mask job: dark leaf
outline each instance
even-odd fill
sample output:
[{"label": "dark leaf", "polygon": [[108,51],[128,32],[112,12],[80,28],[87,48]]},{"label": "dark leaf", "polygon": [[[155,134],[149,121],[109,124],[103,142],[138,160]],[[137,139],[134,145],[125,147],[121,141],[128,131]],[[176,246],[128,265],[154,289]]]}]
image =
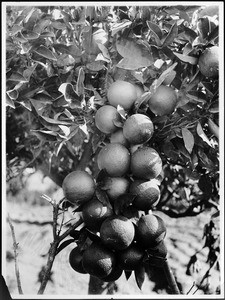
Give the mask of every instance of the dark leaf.
[{"label": "dark leaf", "polygon": [[52,97],[51,97],[46,94],[41,92],[42,93],[38,93],[33,96],[32,97],[33,100],[35,100],[45,103],[49,103],[50,105],[53,101]]},{"label": "dark leaf", "polygon": [[219,33],[219,26],[216,26],[216,28],[214,28],[214,30],[210,32],[210,34],[208,35],[208,39],[207,37],[208,42],[212,42],[214,39],[218,37]]},{"label": "dark leaf", "polygon": [[115,214],[119,215],[119,214],[123,212],[123,210],[131,204],[136,196],[128,193],[127,194],[123,194],[123,195],[118,197],[114,202],[114,208]]},{"label": "dark leaf", "polygon": [[166,47],[172,43],[177,36],[178,34],[178,28],[177,23],[174,23],[174,24],[171,28],[163,43],[162,47]]},{"label": "dark leaf", "polygon": [[148,21],[146,22],[149,28],[158,38],[159,39],[161,40],[162,36],[162,32],[160,27],[156,24],[150,21]]},{"label": "dark leaf", "polygon": [[210,196],[212,194],[213,190],[213,184],[209,176],[207,175],[202,175],[199,180],[198,183],[199,188],[203,191],[204,194],[206,194],[206,196]]},{"label": "dark leaf", "polygon": [[100,237],[95,233],[90,230],[86,228],[85,228],[88,234],[88,236],[93,242],[97,242],[100,243],[101,241]]},{"label": "dark leaf", "polygon": [[65,241],[61,243],[57,249],[57,251],[56,255],[61,251],[67,247],[69,245],[74,242],[74,239],[67,239],[69,240],[65,240]]},{"label": "dark leaf", "polygon": [[54,28],[59,30],[62,29],[60,30],[65,30],[67,28],[65,23],[62,21],[52,21],[51,24]]},{"label": "dark leaf", "polygon": [[202,17],[204,18],[200,18],[198,24],[198,28],[203,39],[206,39],[208,37],[210,30],[209,20],[208,17]]},{"label": "dark leaf", "polygon": [[51,20],[46,17],[46,19],[40,19],[36,24],[33,29],[33,31],[40,34],[51,22]]},{"label": "dark leaf", "polygon": [[192,133],[186,128],[182,128],[182,135],[184,142],[185,148],[189,151],[187,152],[191,153],[194,145],[194,137]]},{"label": "dark leaf", "polygon": [[100,171],[97,176],[96,181],[99,185],[100,184],[105,181],[106,178],[110,176],[109,175],[105,169],[104,169],[100,170]]},{"label": "dark leaf", "polygon": [[40,37],[53,37],[54,39],[55,35],[54,33],[49,31],[44,31],[46,32],[42,32],[40,35]]},{"label": "dark leaf", "polygon": [[51,51],[46,47],[42,45],[43,46],[41,46],[34,50],[35,52],[39,54],[39,55],[51,60],[57,61],[57,59],[53,53],[52,51]]},{"label": "dark leaf", "polygon": [[11,108],[15,109],[15,105],[13,100],[6,94],[6,105],[11,107]]},{"label": "dark leaf", "polygon": [[143,284],[145,279],[145,269],[143,265],[141,264],[135,269],[134,273],[135,273],[136,284],[137,283],[139,289],[141,290]]},{"label": "dark leaf", "polygon": [[192,65],[196,65],[198,62],[198,58],[192,56],[184,55],[179,53],[173,52],[173,54],[181,60],[181,61],[192,64]]},{"label": "dark leaf", "polygon": [[104,205],[112,209],[112,206],[109,200],[107,193],[103,190],[102,190],[99,188],[97,188],[95,192],[95,194],[99,201]]},{"label": "dark leaf", "polygon": [[29,40],[33,40],[38,38],[39,36],[39,34],[35,32],[31,31],[27,31],[22,33],[25,39]]},{"label": "dark leaf", "polygon": [[130,277],[132,273],[132,271],[128,271],[126,270],[124,271],[126,279],[128,280]]},{"label": "dark leaf", "polygon": [[31,130],[31,135],[32,133],[37,136],[38,139],[45,142],[46,141],[55,141],[57,140],[56,136],[57,138],[57,133],[53,132],[53,131],[37,130]]}]

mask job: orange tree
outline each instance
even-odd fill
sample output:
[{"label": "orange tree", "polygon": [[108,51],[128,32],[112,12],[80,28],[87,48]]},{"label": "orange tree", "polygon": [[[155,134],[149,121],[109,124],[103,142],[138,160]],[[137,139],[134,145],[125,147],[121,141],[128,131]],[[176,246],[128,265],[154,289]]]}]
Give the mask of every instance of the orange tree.
[{"label": "orange tree", "polygon": [[[61,187],[65,177],[73,171],[86,171],[99,181],[108,181],[103,169],[99,176],[98,154],[105,145],[112,141],[110,134],[114,134],[115,141],[124,145],[128,142],[121,129],[126,120],[132,115],[141,114],[147,116],[149,125],[140,125],[140,132],[136,132],[136,139],[157,151],[162,161],[163,170],[158,177],[160,184],[160,199],[151,209],[161,211],[173,218],[197,215],[212,208],[219,212],[219,137],[218,42],[219,23],[218,18],[218,6],[207,7],[178,5],[173,6],[49,6],[6,6],[6,103],[7,181],[15,175],[12,170],[30,166],[40,169]],[[50,274],[55,255],[69,243],[79,240],[76,228],[78,221],[51,244],[50,255],[53,260],[48,262],[46,271],[39,293],[43,293]],[[206,241],[204,246],[209,248],[209,269],[218,262],[219,248],[216,243],[218,239],[212,233],[215,224],[213,217],[205,230]],[[115,210],[121,212],[133,202],[124,182],[121,190],[126,196],[120,201],[115,201]],[[134,140],[135,130],[141,120],[126,122],[125,136]],[[101,293],[102,282],[91,276],[89,289],[90,293]],[[57,210],[73,208],[72,204],[64,199],[61,203],[53,204],[57,216]],[[110,105],[106,115],[98,113],[98,124],[94,124],[96,112],[105,105]],[[104,203],[108,201],[103,189],[98,189],[95,196]],[[142,272],[136,272],[137,284],[141,287],[143,280]],[[88,231],[89,239],[99,239],[96,235]],[[121,81],[113,91],[112,83],[116,81]],[[129,218],[134,220],[136,213],[130,213]],[[192,256],[189,266],[196,261]],[[72,239],[62,241],[70,235]],[[81,264],[79,258],[74,262]],[[115,130],[120,130],[116,137]],[[127,279],[130,273],[126,271]]]}]

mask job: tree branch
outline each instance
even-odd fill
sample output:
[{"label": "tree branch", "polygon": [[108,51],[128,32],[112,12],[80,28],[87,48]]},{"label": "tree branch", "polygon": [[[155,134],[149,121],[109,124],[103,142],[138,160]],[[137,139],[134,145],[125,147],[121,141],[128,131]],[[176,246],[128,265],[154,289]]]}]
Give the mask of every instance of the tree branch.
[{"label": "tree branch", "polygon": [[14,226],[12,224],[11,219],[8,213],[8,220],[10,227],[12,235],[13,241],[14,256],[15,266],[15,270],[17,282],[17,285],[19,294],[23,294],[20,278],[20,275],[19,268],[17,260],[18,252],[17,253],[18,247],[18,242],[17,244],[14,230]]}]

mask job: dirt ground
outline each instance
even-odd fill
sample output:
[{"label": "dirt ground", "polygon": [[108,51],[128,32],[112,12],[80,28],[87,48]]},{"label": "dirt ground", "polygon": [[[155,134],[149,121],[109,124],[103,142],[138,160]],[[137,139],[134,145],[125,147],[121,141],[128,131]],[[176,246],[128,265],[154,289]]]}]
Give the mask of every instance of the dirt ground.
[{"label": "dirt ground", "polygon": [[[36,295],[40,285],[38,279],[38,275],[42,267],[46,264],[48,251],[52,238],[52,228],[50,223],[52,219],[52,209],[51,205],[41,205],[37,202],[33,203],[23,201],[15,196],[7,200],[7,211],[10,215],[15,231],[16,238],[19,245],[19,249],[18,260],[23,291],[24,295]],[[206,263],[208,251],[207,248],[197,254],[198,262],[194,267],[197,267],[191,276],[186,274],[187,265],[191,257],[197,251],[201,249],[204,243],[202,238],[204,225],[209,221],[210,217],[209,213],[202,214],[197,217],[189,217],[177,219],[172,219],[158,211],[157,214],[163,218],[167,227],[167,234],[165,240],[166,245],[168,249],[168,261],[173,271],[183,290],[183,294],[187,294],[195,281],[195,285],[200,282],[208,267]],[[89,276],[85,274],[80,274],[74,271],[70,266],[68,260],[69,253],[75,245],[70,245],[57,255],[53,268],[52,281],[49,281],[45,291],[45,295],[53,295],[61,296],[72,295],[75,297],[81,295],[88,296],[88,288]],[[155,284],[146,277],[141,291],[136,285],[134,274],[127,281],[124,274],[116,281],[117,289],[116,296],[152,296],[159,294],[166,294],[165,290],[154,291]],[[5,237],[5,245],[7,258],[4,263],[6,272],[5,276],[6,282],[12,297],[18,295],[15,272],[15,266],[13,256],[13,243],[10,228],[7,222],[3,228],[3,234]],[[216,289],[220,282],[220,272],[214,269],[207,283],[210,284],[210,294],[216,294]],[[201,295],[204,293],[202,289],[198,289],[195,295]],[[39,198],[44,189],[34,196]],[[194,286],[189,295],[191,295],[197,289]]]}]

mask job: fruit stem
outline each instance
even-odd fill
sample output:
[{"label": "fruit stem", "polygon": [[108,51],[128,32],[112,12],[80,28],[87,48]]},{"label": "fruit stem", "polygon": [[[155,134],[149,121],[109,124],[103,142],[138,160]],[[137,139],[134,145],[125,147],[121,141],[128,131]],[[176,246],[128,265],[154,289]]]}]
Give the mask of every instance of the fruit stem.
[{"label": "fruit stem", "polygon": [[180,294],[180,292],[175,279],[172,271],[167,260],[166,259],[163,265],[164,272],[166,276],[167,280],[173,294]]}]

